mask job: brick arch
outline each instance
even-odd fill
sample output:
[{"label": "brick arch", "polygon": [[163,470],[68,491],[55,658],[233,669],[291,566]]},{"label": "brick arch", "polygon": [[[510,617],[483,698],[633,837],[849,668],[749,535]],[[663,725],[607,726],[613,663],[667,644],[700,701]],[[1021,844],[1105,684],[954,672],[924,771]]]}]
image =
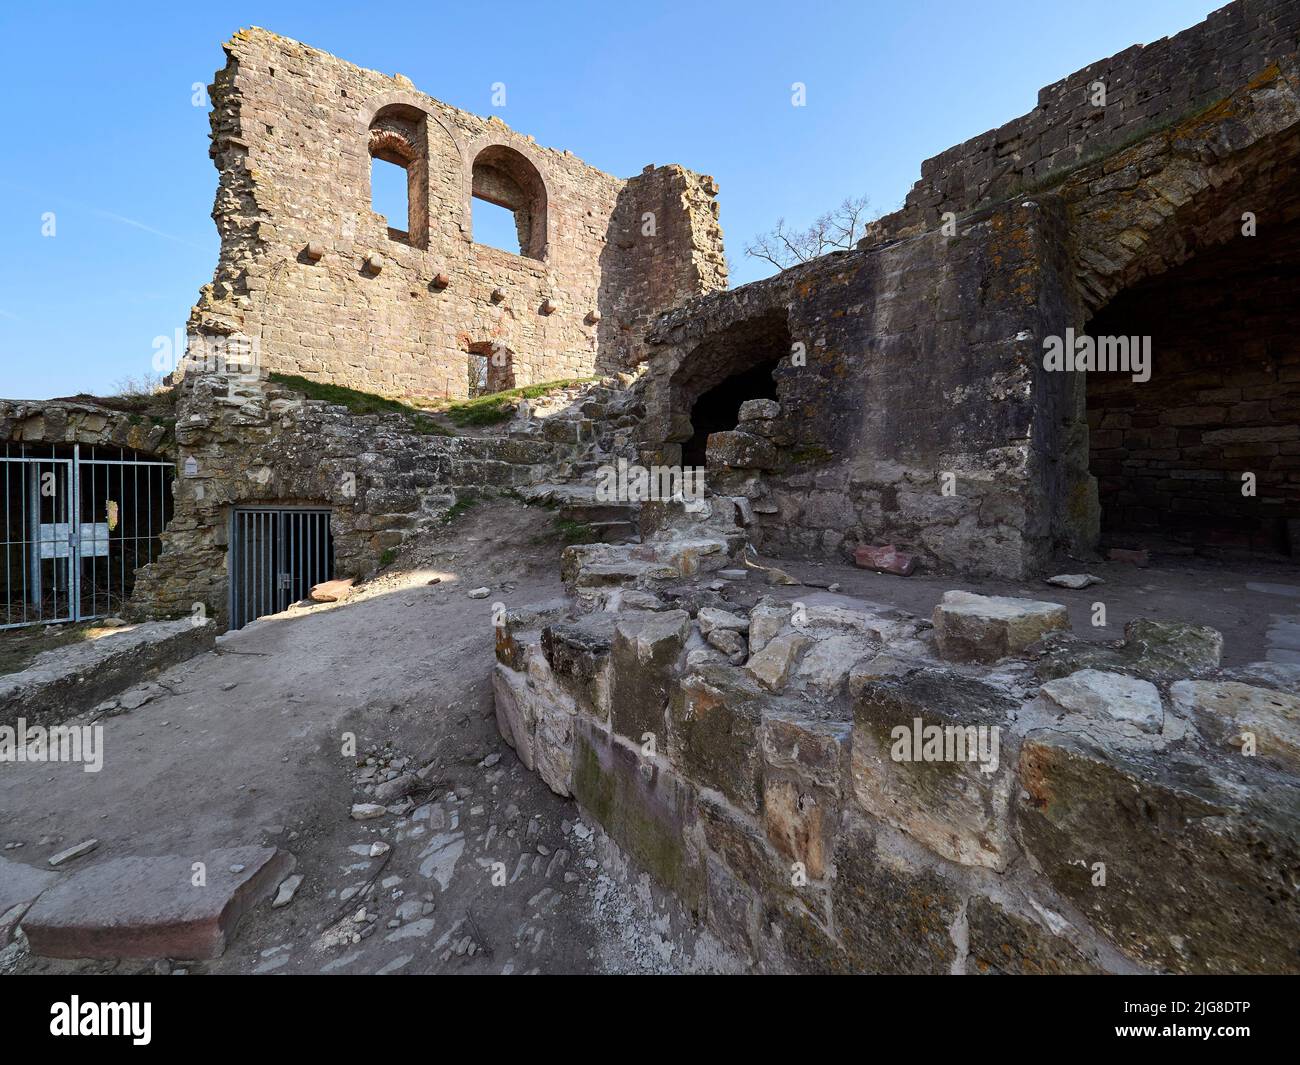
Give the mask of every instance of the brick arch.
[{"label": "brick arch", "polygon": [[414,165],[421,171],[407,194],[410,200],[419,203],[424,213],[424,238],[412,241],[419,246],[427,246],[431,234],[440,233],[445,237],[464,228],[464,208],[459,188],[460,176],[465,166],[465,144],[456,131],[428,100],[417,92],[400,90],[369,99],[357,115],[355,144],[369,157],[375,157],[406,166]]},{"label": "brick arch", "polygon": [[543,158],[532,147],[509,138],[488,134],[471,143],[466,151],[464,206],[465,232],[472,241],[472,199],[477,196],[516,212],[522,255],[541,261],[547,260],[555,226],[551,206],[554,201]]}]

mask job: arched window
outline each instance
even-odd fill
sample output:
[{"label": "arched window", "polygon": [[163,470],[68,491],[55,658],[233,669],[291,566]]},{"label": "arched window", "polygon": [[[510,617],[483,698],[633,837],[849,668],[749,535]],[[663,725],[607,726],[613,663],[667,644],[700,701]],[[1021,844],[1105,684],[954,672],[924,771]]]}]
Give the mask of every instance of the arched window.
[{"label": "arched window", "polygon": [[[532,163],[517,151],[502,145],[492,145],[483,149],[474,159],[472,177],[472,230],[475,241],[535,259],[544,259],[547,245],[547,196],[541,176]],[[492,216],[496,208],[506,215],[494,223]]]},{"label": "arched window", "polygon": [[415,108],[402,105],[393,105],[380,110],[371,122],[368,147],[371,160],[371,209],[386,218],[390,239],[420,247],[427,247],[428,231],[427,188],[427,145],[425,116]]}]

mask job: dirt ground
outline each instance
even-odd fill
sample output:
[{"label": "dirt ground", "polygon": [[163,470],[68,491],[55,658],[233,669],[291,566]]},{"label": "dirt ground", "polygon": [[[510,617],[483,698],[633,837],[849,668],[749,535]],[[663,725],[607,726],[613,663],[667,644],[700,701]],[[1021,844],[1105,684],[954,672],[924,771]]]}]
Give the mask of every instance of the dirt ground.
[{"label": "dirt ground", "polygon": [[[216,652],[197,657],[140,686],[145,705],[104,719],[104,769],[88,774],[77,764],[8,765],[0,778],[0,854],[40,867],[52,853],[92,837],[101,841],[90,861],[125,855],[203,855],[218,847],[260,844],[291,850],[304,881],[291,904],[255,908],[222,958],[208,963],[72,963],[34,959],[17,946],[0,953],[0,972],[114,971],[420,973],[443,972],[666,972],[733,968],[734,962],[673,919],[670,904],[627,869],[570,801],[555,795],[517,760],[496,731],[490,686],[494,602],[516,607],[561,599],[557,554],[563,546],[550,512],[505,501],[474,506],[342,604],[296,608],[220,638]],[[1068,605],[1077,634],[1115,640],[1132,616],[1210,623],[1225,634],[1225,665],[1262,660],[1300,664],[1300,580],[1294,567],[1233,567],[1187,560],[1157,562],[1145,569],[1113,563],[1070,566],[1103,577],[1105,584],[1074,592],[1037,582],[968,581],[920,575],[904,579],[839,565],[786,561],[779,565],[815,586],[838,582],[842,594],[927,616],[948,588],[1048,599]],[[348,816],[353,803],[373,801],[364,788],[385,771],[425,772],[404,813],[359,821]],[[738,597],[810,598],[822,594],[814,587],[774,588],[734,587]],[[1106,628],[1089,625],[1093,602],[1107,603]],[[468,599],[469,588],[489,587],[484,599]]]},{"label": "dirt ground", "polygon": [[[186,972],[342,972],[346,973],[672,971],[722,963],[701,958],[655,909],[648,886],[629,879],[570,801],[555,795],[520,763],[495,730],[489,677],[493,655],[492,604],[523,605],[559,597],[558,540],[547,536],[552,515],[509,502],[473,507],[421,551],[416,568],[374,581],[343,604],[292,610],[221,638],[217,653],[198,656],[143,687],[153,698],[136,710],[103,719],[105,768],[92,774],[73,764],[11,765],[0,775],[0,844],[6,857],[37,866],[58,850],[93,837],[101,841],[91,861],[122,855],[203,854],[218,847],[265,843],[294,852],[303,883],[292,903],[276,910],[265,904],[246,917],[225,956],[210,963],[175,963]],[[349,819],[352,803],[372,801],[361,789],[355,758],[341,753],[351,732],[359,756],[411,770],[430,767],[408,814],[361,821]],[[153,963],[73,963],[38,960],[11,948],[0,956],[1,967],[19,972],[154,971]],[[487,599],[469,600],[466,592],[481,585],[492,588]]]}]

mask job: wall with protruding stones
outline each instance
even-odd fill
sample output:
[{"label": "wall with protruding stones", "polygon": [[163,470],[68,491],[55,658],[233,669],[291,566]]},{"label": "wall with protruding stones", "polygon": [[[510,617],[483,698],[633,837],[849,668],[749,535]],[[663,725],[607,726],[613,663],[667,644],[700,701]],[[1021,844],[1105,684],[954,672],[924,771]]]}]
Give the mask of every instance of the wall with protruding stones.
[{"label": "wall with protruding stones", "polygon": [[[237,32],[225,47],[229,60],[211,87],[212,155],[220,177],[213,216],[222,240],[219,264],[188,321],[190,354],[214,362],[228,345],[251,345],[264,370],[288,372],[381,394],[462,398],[468,390],[467,353],[495,344],[504,349],[515,385],[592,375],[635,357],[644,320],[694,294],[726,285],[714,181],[678,167],[655,168],[627,182],[605,174],[564,151],[541,147],[494,116],[486,119],[458,110],[416,91],[408,79],[367,70],[262,29]],[[535,257],[513,254],[473,242],[471,196],[475,160],[486,148],[532,170],[546,205],[529,239]],[[387,219],[371,210],[370,135],[377,118],[379,132],[416,157],[410,184],[417,225],[403,235],[408,220]],[[480,181],[481,191],[494,193],[492,169]]]}]

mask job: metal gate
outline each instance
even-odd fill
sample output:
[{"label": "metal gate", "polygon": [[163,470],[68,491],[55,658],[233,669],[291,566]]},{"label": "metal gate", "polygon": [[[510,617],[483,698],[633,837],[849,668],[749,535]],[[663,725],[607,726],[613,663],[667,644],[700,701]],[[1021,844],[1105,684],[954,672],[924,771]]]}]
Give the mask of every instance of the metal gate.
[{"label": "metal gate", "polygon": [[170,488],[175,469],[170,462],[143,457],[127,449],[5,443],[0,465],[3,471],[4,519],[0,549],[3,553],[0,595],[0,630],[28,625],[89,620],[119,612],[132,591],[136,570],[161,553],[160,535],[172,515],[173,502]]},{"label": "metal gate", "polygon": [[333,546],[329,510],[305,508],[237,508],[233,514],[232,547],[230,566],[230,627],[237,629],[262,616],[279,612],[308,595],[312,586],[333,578]]}]

